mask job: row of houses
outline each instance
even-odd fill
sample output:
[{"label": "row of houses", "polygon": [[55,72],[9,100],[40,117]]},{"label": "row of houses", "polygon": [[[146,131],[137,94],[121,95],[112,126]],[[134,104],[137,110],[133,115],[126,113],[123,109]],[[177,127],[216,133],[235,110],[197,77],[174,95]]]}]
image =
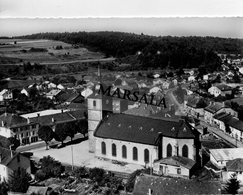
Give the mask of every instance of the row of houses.
[{"label": "row of houses", "polygon": [[55,127],[57,124],[71,122],[80,120],[84,120],[85,118],[84,114],[85,110],[77,110],[73,111],[61,110],[48,110],[44,111],[22,115],[21,116],[16,114],[9,113],[5,113],[0,116],[0,135],[8,138],[11,137],[15,137],[20,140],[21,145],[30,144],[41,140],[38,138],[38,129],[42,126],[51,126],[55,131]]}]

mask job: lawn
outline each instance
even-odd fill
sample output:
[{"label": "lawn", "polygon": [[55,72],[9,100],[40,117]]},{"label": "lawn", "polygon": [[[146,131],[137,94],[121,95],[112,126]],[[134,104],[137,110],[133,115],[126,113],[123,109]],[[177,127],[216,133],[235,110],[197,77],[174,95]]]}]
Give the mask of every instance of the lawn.
[{"label": "lawn", "polygon": [[[105,57],[101,53],[89,51],[88,49],[84,48],[75,48],[70,44],[65,43],[60,41],[48,40],[38,40],[4,39],[0,39],[0,57],[16,58],[20,59],[24,61],[28,61],[32,63],[37,62],[35,63],[62,62],[71,62],[75,60],[82,60],[102,58]],[[28,51],[32,48],[39,48],[46,49],[46,51],[40,52],[34,52]],[[63,49],[56,49],[57,46],[62,46]],[[15,45],[14,41],[17,41]]]}]

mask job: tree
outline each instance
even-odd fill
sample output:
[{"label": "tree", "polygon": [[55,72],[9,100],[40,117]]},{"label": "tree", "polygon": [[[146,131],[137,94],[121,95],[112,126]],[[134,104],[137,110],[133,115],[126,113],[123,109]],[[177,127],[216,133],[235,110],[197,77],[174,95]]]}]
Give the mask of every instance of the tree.
[{"label": "tree", "polygon": [[68,129],[66,123],[62,124],[57,124],[55,130],[55,138],[57,141],[61,141],[61,142],[63,146],[63,141],[67,138],[68,134]]},{"label": "tree", "polygon": [[72,141],[72,140],[77,132],[77,127],[75,122],[69,122],[64,124],[67,134],[67,137],[68,135],[71,139],[71,143]]},{"label": "tree", "polygon": [[104,177],[105,173],[104,169],[98,168],[95,167],[95,168],[90,169],[89,172],[89,178],[94,181],[98,183],[100,183],[103,179],[103,175]]},{"label": "tree", "polygon": [[88,123],[87,119],[82,119],[84,120],[80,120],[76,122],[76,124],[77,132],[81,133],[85,138],[85,134],[88,133]]},{"label": "tree", "polygon": [[21,168],[22,169],[15,170],[11,176],[10,175],[9,186],[10,190],[14,192],[20,192],[25,193],[27,190],[29,186],[29,182],[31,181],[31,177],[30,174],[25,171],[25,169]]},{"label": "tree", "polygon": [[53,158],[49,156],[46,156],[39,160],[40,171],[39,169],[36,174],[36,176],[35,174],[37,180],[44,180],[51,177],[59,177],[63,173],[65,169],[59,161],[57,161]]},{"label": "tree", "polygon": [[38,134],[39,138],[43,140],[44,142],[45,140],[46,146],[46,151],[48,148],[48,142],[52,140],[54,136],[52,128],[49,126],[41,126],[38,131]]},{"label": "tree", "polygon": [[20,141],[14,137],[9,137],[8,139],[10,143],[11,147],[12,150],[16,150],[18,146],[19,148],[20,144]]},{"label": "tree", "polygon": [[127,191],[132,192],[134,187],[135,181],[137,176],[139,176],[143,171],[144,170],[141,169],[137,170],[130,174],[130,175],[127,181],[126,186]]},{"label": "tree", "polygon": [[4,180],[5,181],[0,181],[0,189],[1,195],[8,195],[9,187],[6,181]]},{"label": "tree", "polygon": [[225,188],[226,192],[230,194],[237,194],[240,187],[239,181],[237,180],[237,176],[235,173],[231,175],[231,177],[227,182]]}]

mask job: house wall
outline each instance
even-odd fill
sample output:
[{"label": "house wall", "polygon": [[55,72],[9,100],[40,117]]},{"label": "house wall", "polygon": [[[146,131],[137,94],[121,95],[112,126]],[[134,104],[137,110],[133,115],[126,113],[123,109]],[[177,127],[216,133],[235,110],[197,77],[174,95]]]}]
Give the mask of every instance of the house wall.
[{"label": "house wall", "polygon": [[226,132],[226,127],[224,122],[220,121],[221,120],[214,119],[214,123],[218,126],[219,129],[225,132]]},{"label": "house wall", "polygon": [[[14,158],[8,165],[8,172],[9,176],[13,171],[20,169],[18,168],[22,168],[26,170],[26,172],[30,174],[31,172],[30,159],[22,155],[20,155],[18,153],[18,155],[14,157]],[[19,159],[18,157],[19,156]]]},{"label": "house wall", "polygon": [[176,147],[178,146],[178,156],[182,156],[182,147],[185,145],[187,145],[188,149],[188,158],[195,160],[196,151],[195,150],[194,143],[194,139],[177,139],[173,138],[163,137],[162,142],[162,158],[166,158],[167,156],[167,148],[168,144],[171,144],[172,148],[172,157],[173,155],[177,156],[177,151]]},{"label": "house wall", "polygon": [[[158,163],[154,163],[153,170],[154,173],[160,175],[167,175],[179,177],[185,177],[189,178],[190,174],[190,170],[184,167],[180,166],[176,166],[164,164],[157,162]],[[178,169],[180,169],[180,173],[179,171]]]},{"label": "house wall", "polygon": [[237,181],[238,179],[242,185],[243,181],[243,172],[237,172],[239,173],[233,172],[223,171],[222,174],[222,178],[223,182],[228,182],[226,181],[230,179],[232,174],[236,173],[237,177]]},{"label": "house wall", "polygon": [[228,161],[217,161],[211,153],[210,156],[210,161],[219,168],[221,169],[226,166],[226,162]]},{"label": "house wall", "polygon": [[212,87],[208,89],[208,91],[210,94],[215,96],[216,97],[220,95],[221,94],[221,90],[214,86],[212,86]]},{"label": "house wall", "polygon": [[9,128],[5,127],[0,127],[0,135],[8,138],[12,136],[13,134],[11,130]]},{"label": "house wall", "polygon": [[230,126],[231,132],[231,134],[230,135],[239,141],[243,141],[243,132]]},{"label": "house wall", "polygon": [[7,167],[4,165],[0,164],[0,181],[3,181],[4,179],[7,180],[7,174],[8,176],[7,171]]},{"label": "house wall", "polygon": [[[123,141],[117,140],[108,139],[98,138],[96,136],[96,142],[95,140],[96,145],[95,154],[97,157],[101,157],[124,162],[142,165],[145,166],[144,155],[144,150],[147,149],[149,150],[149,154],[150,162],[146,165],[148,166],[152,166],[152,162],[157,159],[158,159],[158,148],[155,146],[143,144],[136,143]],[[133,147],[137,147],[138,154],[138,158],[137,160],[133,160]],[[127,149],[127,158],[123,158],[122,155],[122,146],[125,145]],[[116,146],[117,151],[117,155],[116,156],[112,156],[112,146],[113,142]],[[103,141],[106,145],[106,154],[102,154],[101,148],[101,144]]]}]

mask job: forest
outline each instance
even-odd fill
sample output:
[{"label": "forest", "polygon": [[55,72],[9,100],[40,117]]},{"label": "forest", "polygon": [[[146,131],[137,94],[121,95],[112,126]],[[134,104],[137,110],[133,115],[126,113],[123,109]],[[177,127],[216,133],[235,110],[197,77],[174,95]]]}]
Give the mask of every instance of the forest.
[{"label": "forest", "polygon": [[108,57],[112,56],[118,58],[119,62],[129,64],[140,69],[157,68],[165,69],[166,68],[178,69],[183,68],[196,68],[200,67],[204,68],[208,71],[215,71],[221,66],[221,59],[216,55],[220,53],[229,54],[243,55],[243,40],[241,39],[224,38],[214,37],[199,37],[195,36],[185,37],[177,37],[167,36],[163,37],[149,36],[148,35],[118,32],[103,31],[101,32],[89,32],[57,33],[41,33],[18,37],[14,38],[43,39],[57,40],[72,44],[75,46],[86,47],[91,50],[102,52]]}]

